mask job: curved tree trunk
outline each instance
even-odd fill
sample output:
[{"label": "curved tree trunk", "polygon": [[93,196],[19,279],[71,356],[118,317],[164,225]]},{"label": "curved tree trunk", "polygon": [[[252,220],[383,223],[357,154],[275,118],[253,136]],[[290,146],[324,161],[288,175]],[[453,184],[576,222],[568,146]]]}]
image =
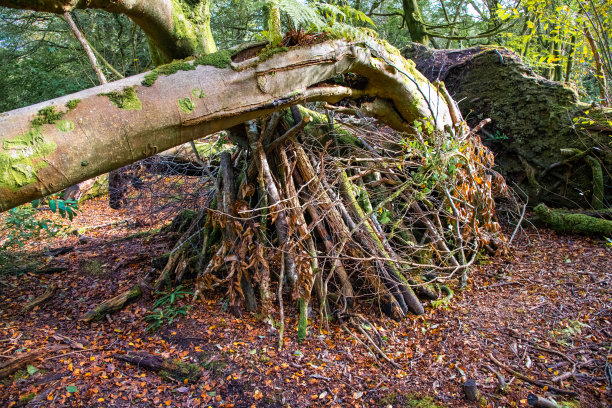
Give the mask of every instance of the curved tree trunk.
[{"label": "curved tree trunk", "polygon": [[35,1],[13,0],[0,0],[0,6],[61,14],[75,10],[92,8],[101,9],[112,13],[123,14],[135,22],[144,31],[160,53],[163,60],[170,61],[204,53],[215,52],[216,48],[210,27],[210,0],[193,1],[183,0],[93,0],[85,1],[63,0],[43,0]]},{"label": "curved tree trunk", "polygon": [[[368,45],[334,41],[294,49],[260,62],[257,57],[233,63],[228,52],[221,52],[157,71],[157,75],[142,74],[35,105],[4,113],[0,117],[0,212],[63,189],[79,182],[158,153],[172,147],[217,131],[225,129],[294,104],[317,100],[333,102],[349,97],[354,98],[365,96],[384,102],[370,106],[371,114],[405,130],[416,119],[427,117],[434,118],[436,128],[442,130],[453,126],[448,106],[436,89],[414,67],[413,63],[396,54],[387,52],[385,46],[374,42]],[[324,84],[325,79],[350,71],[367,79],[367,87],[360,89]],[[167,76],[162,74],[177,71]]]}]

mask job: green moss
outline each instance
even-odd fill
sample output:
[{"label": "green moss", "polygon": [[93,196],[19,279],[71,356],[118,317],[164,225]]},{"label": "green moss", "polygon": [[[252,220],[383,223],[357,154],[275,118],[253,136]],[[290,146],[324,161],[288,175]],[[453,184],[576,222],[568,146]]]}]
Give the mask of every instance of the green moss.
[{"label": "green moss", "polygon": [[533,208],[539,219],[552,229],[561,232],[586,235],[601,236],[612,236],[612,221],[593,217],[582,214],[576,214],[568,213],[558,210],[552,210],[542,203]]},{"label": "green moss", "polygon": [[179,109],[183,112],[188,114],[193,112],[194,111],[196,106],[194,102],[189,98],[187,97],[188,98],[183,98],[178,100],[178,103]]},{"label": "green moss", "polygon": [[177,45],[182,48],[186,48],[195,52],[202,51],[202,44],[198,34],[198,27],[201,22],[201,17],[198,8],[200,6],[198,1],[188,0],[171,0],[174,34],[177,39]]},{"label": "green moss", "polygon": [[108,97],[113,104],[118,108],[128,110],[142,110],[142,103],[138,97],[136,91],[134,87],[127,87],[122,90],[124,92],[116,91],[105,93],[99,95]]},{"label": "green moss", "polygon": [[229,67],[231,63],[232,52],[228,50],[222,50],[217,52],[200,56],[201,57],[196,58],[194,65],[206,65],[215,67],[220,69]]},{"label": "green moss", "polygon": [[159,372],[161,377],[166,380],[172,380],[184,383],[195,383],[199,379],[201,374],[199,366],[195,364],[185,363],[177,359],[172,359],[163,361],[163,369]]},{"label": "green moss", "polygon": [[31,123],[33,127],[38,127],[44,124],[54,124],[64,116],[64,112],[57,112],[54,106],[50,106],[39,110],[37,116],[33,119]]},{"label": "green moss", "polygon": [[428,396],[421,396],[414,394],[398,394],[394,392],[391,392],[377,402],[379,406],[385,406],[392,405],[393,407],[414,408],[444,408],[444,406],[437,404],[433,398]]},{"label": "green moss", "polygon": [[[188,60],[178,60],[158,67],[146,75],[144,79],[141,83],[143,86],[150,87],[154,84],[160,75],[168,76],[180,71],[184,71],[195,70],[198,65],[206,65],[213,66],[217,68],[225,68],[231,65],[233,53],[228,50],[224,50],[213,53],[204,55],[197,58],[192,62]],[[202,90],[201,94],[200,98],[204,97],[204,94]]]},{"label": "green moss", "polygon": [[147,74],[141,84],[148,87],[152,86],[160,75],[168,76],[173,74],[179,71],[195,70],[196,66],[193,64],[185,60],[177,60],[168,64],[162,65],[156,68],[148,74]]},{"label": "green moss", "polygon": [[299,317],[298,327],[297,334],[297,341],[300,343],[305,341],[307,333],[307,323],[308,325],[307,316],[307,302],[302,298],[298,299]]},{"label": "green moss", "polygon": [[40,130],[40,126],[36,126],[26,133],[13,139],[5,140],[2,145],[3,151],[0,151],[0,188],[6,188],[15,190],[37,181],[37,170],[46,167],[47,163],[40,159],[53,152],[56,148],[56,144],[51,142],[46,142]]},{"label": "green moss", "polygon": [[264,48],[257,54],[259,58],[260,62],[264,61],[268,59],[274,55],[280,53],[288,52],[289,51],[289,47],[271,47],[269,46]]},{"label": "green moss", "polygon": [[28,375],[27,371],[22,369],[23,370],[19,370],[14,373],[12,378],[13,380],[14,381],[26,378],[28,377]]},{"label": "green moss", "polygon": [[73,122],[68,120],[60,120],[56,122],[56,125],[57,129],[63,132],[69,132],[74,130],[75,126]]},{"label": "green moss", "polygon": [[68,101],[65,106],[70,110],[75,109],[77,106],[81,101],[80,99],[75,99]]},{"label": "green moss", "polygon": [[193,98],[197,99],[201,99],[205,98],[205,92],[200,88],[196,88],[191,90],[191,94]]},{"label": "green moss", "polygon": [[565,401],[559,402],[559,406],[562,408],[580,408],[581,406],[580,402],[575,400],[570,400],[572,401]]},{"label": "green moss", "polygon": [[19,402],[22,404],[26,404],[30,402],[36,395],[34,392],[30,392],[30,393],[24,395],[19,398]]}]

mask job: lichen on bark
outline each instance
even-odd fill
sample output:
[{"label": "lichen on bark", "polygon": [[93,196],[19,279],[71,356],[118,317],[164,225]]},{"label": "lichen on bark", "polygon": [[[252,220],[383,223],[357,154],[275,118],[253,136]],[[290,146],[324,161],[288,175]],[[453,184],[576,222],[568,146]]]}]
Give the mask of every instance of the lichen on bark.
[{"label": "lichen on bark", "polygon": [[47,166],[47,163],[42,159],[47,155],[52,153],[56,149],[56,144],[45,141],[39,126],[33,126],[31,130],[24,134],[14,139],[5,140],[0,151],[0,188],[6,188],[15,190],[37,181],[37,171]]}]

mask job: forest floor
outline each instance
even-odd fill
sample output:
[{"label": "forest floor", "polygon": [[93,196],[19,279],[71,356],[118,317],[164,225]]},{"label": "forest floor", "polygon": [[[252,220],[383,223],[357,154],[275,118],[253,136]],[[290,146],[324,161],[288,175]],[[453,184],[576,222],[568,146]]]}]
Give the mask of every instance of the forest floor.
[{"label": "forest floor", "polygon": [[[151,233],[152,226],[137,222],[129,211],[111,211],[103,198],[87,201],[70,228],[97,227],[79,231],[83,234],[41,239],[22,249],[28,256],[4,260],[0,268],[0,368],[28,352],[40,351],[37,357],[0,382],[0,406],[175,407],[209,406],[218,407],[461,407],[466,406],[525,407],[530,393],[555,399],[563,407],[608,407],[612,405],[612,250],[603,240],[558,234],[547,230],[526,230],[515,238],[510,257],[483,259],[471,271],[469,286],[447,302],[427,306],[425,315],[396,322],[381,316],[369,319],[381,334],[382,348],[395,365],[371,355],[354,334],[332,321],[329,331],[320,328],[317,316],[312,318],[306,343],[295,342],[296,313],[287,306],[285,348],[278,350],[278,331],[247,312],[238,319],[224,310],[224,294],[210,294],[208,301],[195,303],[186,315],[155,331],[145,329],[155,297],[145,296],[102,322],[86,324],[78,319],[94,306],[137,283],[145,274],[155,274],[150,261],[170,248],[165,236]],[[117,359],[113,355],[142,350],[197,364],[201,377],[193,383],[163,379],[159,374]],[[464,398],[462,384],[468,379],[475,379],[482,396],[481,402],[469,404]],[[25,312],[22,307],[55,285],[59,288],[49,300]],[[497,372],[507,383],[504,392],[499,391]],[[176,308],[190,303],[182,297],[169,306]],[[65,269],[49,274],[48,266],[60,266]],[[574,396],[550,392],[555,387]]]}]

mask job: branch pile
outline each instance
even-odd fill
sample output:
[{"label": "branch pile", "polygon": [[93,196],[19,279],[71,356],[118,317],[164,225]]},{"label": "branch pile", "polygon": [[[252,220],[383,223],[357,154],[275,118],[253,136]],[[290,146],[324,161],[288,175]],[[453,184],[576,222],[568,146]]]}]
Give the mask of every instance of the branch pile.
[{"label": "branch pile", "polygon": [[[237,314],[242,306],[267,316],[282,305],[282,286],[286,285],[301,312],[297,338],[302,341],[306,334],[307,309],[314,297],[323,323],[330,313],[340,317],[352,308],[356,300],[367,301],[376,309],[395,319],[424,312],[420,298],[435,299],[448,289],[439,285],[456,277],[465,285],[469,267],[482,247],[492,253],[505,252],[507,244],[495,216],[494,195],[506,193],[503,178],[492,170],[493,156],[461,121],[452,130],[440,131],[426,118],[405,126],[410,132],[398,132],[365,117],[359,107],[326,105],[327,115],[301,107],[279,112],[229,130],[234,147],[221,152],[205,208],[192,216],[191,224],[184,231],[157,282],[157,288],[189,276],[197,276],[196,296],[205,296],[207,291],[222,287],[228,292],[230,310]],[[281,288],[276,293],[271,287],[279,284]]]}]

